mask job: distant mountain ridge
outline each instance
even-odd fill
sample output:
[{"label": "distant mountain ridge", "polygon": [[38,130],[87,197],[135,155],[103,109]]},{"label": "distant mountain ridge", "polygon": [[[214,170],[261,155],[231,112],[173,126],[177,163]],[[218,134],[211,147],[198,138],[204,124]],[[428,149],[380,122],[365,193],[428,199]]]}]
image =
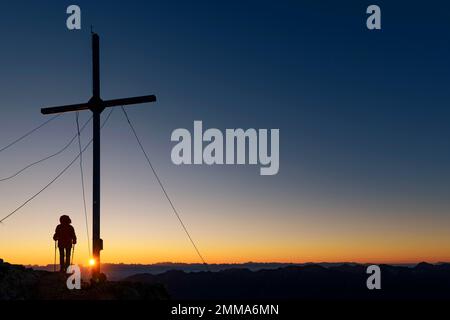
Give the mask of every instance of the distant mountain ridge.
[{"label": "distant mountain ridge", "polygon": [[[358,263],[350,262],[337,262],[331,263],[327,262],[315,263],[289,263],[267,262],[268,263],[252,262],[231,264],[209,264],[206,266],[199,263],[185,263],[163,262],[162,263],[150,264],[109,264],[111,263],[102,264],[102,271],[107,275],[109,279],[114,281],[123,279],[130,276],[141,273],[158,274],[173,270],[178,270],[188,272],[192,272],[211,271],[215,272],[222,271],[229,269],[244,268],[252,271],[256,271],[264,269],[275,269],[292,266],[320,265],[321,266],[328,267],[344,265],[355,265]],[[42,266],[30,265],[25,266],[37,270],[53,271],[53,265]],[[413,267],[415,264],[403,264],[398,266]],[[83,274],[90,274],[86,267]]]},{"label": "distant mountain ridge", "polygon": [[252,299],[295,300],[299,299],[336,300],[395,300],[414,299],[427,300],[431,299],[450,300],[450,264],[444,264],[434,265],[426,263],[420,263],[413,267],[380,265],[382,290],[368,290],[366,284],[368,276],[365,265],[355,264],[344,264],[333,266],[326,266],[315,264],[310,264],[301,266],[293,265],[276,269],[265,269],[257,271],[242,268],[232,269],[216,272],[200,272],[168,271],[159,275],[147,274],[140,274],[129,277],[123,280],[148,284],[162,284],[173,299]]}]

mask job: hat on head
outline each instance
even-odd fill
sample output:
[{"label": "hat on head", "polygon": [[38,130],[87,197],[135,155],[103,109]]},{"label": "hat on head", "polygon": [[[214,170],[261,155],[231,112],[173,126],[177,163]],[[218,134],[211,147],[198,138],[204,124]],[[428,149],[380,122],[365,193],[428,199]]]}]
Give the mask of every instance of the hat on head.
[{"label": "hat on head", "polygon": [[69,216],[65,215],[62,215],[59,220],[61,224],[71,224],[71,220]]}]

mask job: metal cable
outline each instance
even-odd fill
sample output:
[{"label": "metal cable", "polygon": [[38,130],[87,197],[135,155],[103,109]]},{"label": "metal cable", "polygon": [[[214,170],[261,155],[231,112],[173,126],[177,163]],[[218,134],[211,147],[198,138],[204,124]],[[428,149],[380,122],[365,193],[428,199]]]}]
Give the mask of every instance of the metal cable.
[{"label": "metal cable", "polygon": [[[16,213],[34,199],[38,196],[49,187],[63,175],[76,161],[80,156],[90,145],[93,141],[93,139],[92,138],[89,142],[77,156],[53,179],[39,191],[35,194],[29,198],[23,203],[9,214],[0,220],[0,223],[2,223]],[[112,113],[112,110],[108,115],[103,124],[102,127],[106,124],[109,118]]]},{"label": "metal cable", "polygon": [[81,177],[82,195],[83,203],[85,218],[86,232],[87,236],[88,250],[88,256],[91,253],[90,238],[88,220],[87,209],[85,192],[83,164],[82,149],[80,132],[79,119],[79,112],[77,112],[76,115],[76,121],[77,129],[78,141],[80,157],[80,169]]},{"label": "metal cable", "polygon": [[203,263],[203,264],[207,266],[207,264],[205,260],[201,254],[197,246],[191,236],[188,230],[180,216],[180,215],[175,207],[164,186],[149,158],[137,134],[137,133],[132,124],[124,107],[122,106],[121,108],[125,116],[127,121],[130,126],[133,133],[149,165],[159,184],[173,211],[176,216],[194,248]]},{"label": "metal cable", "polygon": [[[31,167],[46,161],[62,153],[73,143],[77,136],[76,134],[64,147],[55,153],[52,154],[32,163],[26,166],[10,176],[3,178],[0,179],[0,182],[3,182],[12,179]],[[91,121],[92,117],[79,129],[81,133],[82,132],[90,121]]]},{"label": "metal cable", "polygon": [[61,116],[61,114],[59,114],[54,116],[48,120],[44,122],[40,125],[26,133],[22,136],[12,142],[6,146],[0,149],[0,152],[2,152],[11,147],[22,140],[29,136],[38,130],[51,122],[57,118]]}]

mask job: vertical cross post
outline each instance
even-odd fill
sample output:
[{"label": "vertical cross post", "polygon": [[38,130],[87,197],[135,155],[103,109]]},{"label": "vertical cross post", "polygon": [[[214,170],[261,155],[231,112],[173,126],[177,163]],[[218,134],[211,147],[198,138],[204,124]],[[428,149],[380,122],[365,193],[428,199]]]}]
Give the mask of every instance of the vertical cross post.
[{"label": "vertical cross post", "polygon": [[99,36],[93,32],[92,37],[92,71],[93,79],[92,77],[93,93],[93,98],[101,99],[100,98],[100,55]]},{"label": "vertical cross post", "polygon": [[101,113],[104,108],[100,96],[100,59],[99,36],[96,34],[92,34],[92,44],[93,90],[93,95],[91,100],[93,103],[91,110],[93,113],[93,226],[93,258],[95,262],[92,271],[92,276],[94,280],[97,280],[100,273],[100,252],[103,248],[103,244],[100,235],[100,207],[101,203],[100,186],[100,163],[101,159],[100,148],[101,137],[100,132],[100,127]]},{"label": "vertical cross post", "polygon": [[101,112],[95,110],[93,113],[93,257],[95,264],[92,271],[94,280],[99,275],[100,271],[100,252],[103,248],[103,244],[100,235],[100,166],[100,116]]}]

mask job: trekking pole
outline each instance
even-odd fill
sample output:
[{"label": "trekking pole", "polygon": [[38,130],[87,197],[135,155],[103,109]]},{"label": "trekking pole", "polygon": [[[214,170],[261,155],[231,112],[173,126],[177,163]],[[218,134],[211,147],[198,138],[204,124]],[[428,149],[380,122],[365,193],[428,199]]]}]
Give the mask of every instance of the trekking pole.
[{"label": "trekking pole", "polygon": [[56,256],[57,246],[57,242],[55,239],[54,244],[55,244],[54,247],[54,269],[53,267],[55,273],[56,271]]}]

